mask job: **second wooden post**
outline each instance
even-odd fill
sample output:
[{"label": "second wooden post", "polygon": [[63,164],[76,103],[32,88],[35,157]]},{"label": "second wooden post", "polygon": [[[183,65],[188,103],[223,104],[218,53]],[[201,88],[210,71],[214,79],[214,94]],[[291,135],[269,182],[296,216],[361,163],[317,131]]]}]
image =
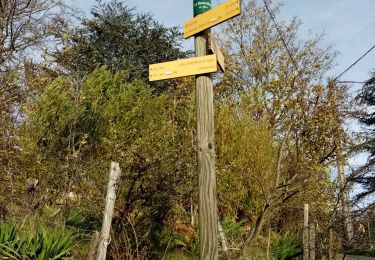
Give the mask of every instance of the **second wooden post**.
[{"label": "second wooden post", "polygon": [[308,204],[304,204],[304,212],[303,236],[303,260],[309,260],[309,206]]},{"label": "second wooden post", "polygon": [[105,260],[107,253],[107,248],[110,242],[110,232],[113,213],[115,204],[116,196],[116,191],[117,181],[121,174],[121,170],[118,163],[114,162],[111,162],[110,174],[108,186],[107,191],[106,201],[104,214],[100,239],[97,260]]}]

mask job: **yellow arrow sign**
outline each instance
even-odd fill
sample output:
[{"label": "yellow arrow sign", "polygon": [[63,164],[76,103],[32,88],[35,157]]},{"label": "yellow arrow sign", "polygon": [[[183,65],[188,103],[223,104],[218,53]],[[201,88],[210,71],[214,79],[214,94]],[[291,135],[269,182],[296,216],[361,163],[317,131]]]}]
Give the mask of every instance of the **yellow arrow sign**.
[{"label": "yellow arrow sign", "polygon": [[154,81],[175,78],[187,76],[196,75],[214,72],[218,71],[217,63],[217,59],[215,54],[210,55],[180,60],[149,65],[149,80]]},{"label": "yellow arrow sign", "polygon": [[191,19],[184,23],[184,39],[188,38],[202,31],[212,27],[225,21],[240,14],[241,12],[240,0],[230,0],[214,8]]}]

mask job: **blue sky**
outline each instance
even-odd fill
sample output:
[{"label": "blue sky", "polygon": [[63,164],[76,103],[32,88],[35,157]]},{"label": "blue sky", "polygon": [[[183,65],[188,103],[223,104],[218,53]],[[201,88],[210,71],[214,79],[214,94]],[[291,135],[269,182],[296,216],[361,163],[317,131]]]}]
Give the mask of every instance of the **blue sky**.
[{"label": "blue sky", "polygon": [[[375,0],[286,0],[282,1],[278,0],[273,2],[283,3],[280,14],[277,18],[278,21],[289,20],[296,16],[303,22],[299,35],[302,40],[314,35],[324,32],[326,35],[323,41],[323,47],[334,45],[334,49],[340,53],[337,59],[337,65],[332,71],[329,76],[337,76],[372,46],[375,44]],[[128,6],[133,6],[140,12],[150,12],[155,18],[155,19],[168,26],[182,26],[183,22],[191,18],[193,13],[193,0],[127,0]],[[339,80],[346,80],[363,81],[369,78],[369,72],[375,69],[375,50],[364,59]],[[95,3],[95,0],[76,1],[72,0],[66,0],[81,9],[88,15],[90,7]],[[192,39],[185,41],[184,47],[192,49],[193,45]],[[223,0],[212,0],[213,7],[225,1]],[[360,86],[355,84],[353,88],[354,93]],[[258,0],[259,4],[263,2]]]},{"label": "blue sky", "polygon": [[[285,5],[282,9],[282,17],[286,19],[294,16],[298,16],[302,20],[303,24],[301,27],[301,37],[308,37],[309,31],[313,34],[324,32],[326,33],[323,44],[327,46],[334,45],[334,49],[338,51],[337,64],[336,68],[332,71],[332,75],[336,76],[343,71],[372,46],[375,44],[375,17],[374,13],[375,7],[375,0],[324,0],[305,1],[297,0],[284,0]],[[352,69],[340,78],[340,80],[348,80],[363,81],[369,78],[369,71],[375,70],[375,49]],[[360,87],[355,85],[354,89]]]}]

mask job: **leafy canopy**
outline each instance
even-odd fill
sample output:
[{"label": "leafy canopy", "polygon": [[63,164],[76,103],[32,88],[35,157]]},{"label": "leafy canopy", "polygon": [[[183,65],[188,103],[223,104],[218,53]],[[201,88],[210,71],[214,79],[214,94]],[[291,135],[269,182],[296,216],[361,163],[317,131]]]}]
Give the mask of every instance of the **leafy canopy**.
[{"label": "leafy canopy", "polygon": [[[137,14],[134,9],[129,7],[121,1],[113,0],[108,3],[99,2],[91,11],[92,18],[83,20],[82,26],[64,35],[60,36],[63,43],[63,48],[56,53],[55,56],[58,63],[75,74],[83,75],[94,70],[97,66],[106,65],[112,71],[128,70],[130,79],[148,79],[148,66],[151,64],[186,57],[187,53],[181,50],[180,44],[182,39],[180,30],[176,27],[168,28],[154,20],[150,14]],[[155,83],[155,88],[163,88],[163,83]]]}]

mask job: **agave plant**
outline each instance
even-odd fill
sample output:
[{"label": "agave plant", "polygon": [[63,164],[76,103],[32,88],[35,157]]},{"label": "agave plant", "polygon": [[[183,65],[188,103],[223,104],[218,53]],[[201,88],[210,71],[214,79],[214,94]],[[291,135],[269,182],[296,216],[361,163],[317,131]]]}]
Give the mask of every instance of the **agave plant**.
[{"label": "agave plant", "polygon": [[70,233],[62,234],[56,231],[49,231],[43,230],[42,232],[38,233],[37,244],[41,245],[41,250],[38,256],[38,259],[48,260],[51,259],[58,259],[63,256],[67,255],[72,249],[74,241],[74,236]]},{"label": "agave plant", "polygon": [[[1,222],[0,225],[0,256],[6,256],[12,259],[14,254],[15,253],[13,249],[15,246],[17,242],[17,236],[16,229],[14,226]],[[18,258],[13,258],[16,259]]]},{"label": "agave plant", "polygon": [[16,229],[15,227],[2,222],[0,222],[0,244],[10,243],[15,241],[16,239]]},{"label": "agave plant", "polygon": [[287,232],[282,235],[277,234],[273,234],[272,240],[272,244],[273,254],[276,259],[281,260],[291,259],[301,254],[301,246],[297,243],[289,232]]},{"label": "agave plant", "polygon": [[245,221],[241,221],[237,222],[235,219],[229,218],[225,218],[222,224],[223,228],[223,229],[228,238],[232,241],[236,240],[241,234],[245,230],[244,225]]},{"label": "agave plant", "polygon": [[5,223],[0,223],[0,255],[8,258],[9,259],[32,259],[45,260],[60,259],[61,257],[66,256],[72,251],[73,244],[75,239],[72,233],[63,233],[56,231],[44,229],[40,229],[40,231],[23,234],[17,231],[16,227]]}]

